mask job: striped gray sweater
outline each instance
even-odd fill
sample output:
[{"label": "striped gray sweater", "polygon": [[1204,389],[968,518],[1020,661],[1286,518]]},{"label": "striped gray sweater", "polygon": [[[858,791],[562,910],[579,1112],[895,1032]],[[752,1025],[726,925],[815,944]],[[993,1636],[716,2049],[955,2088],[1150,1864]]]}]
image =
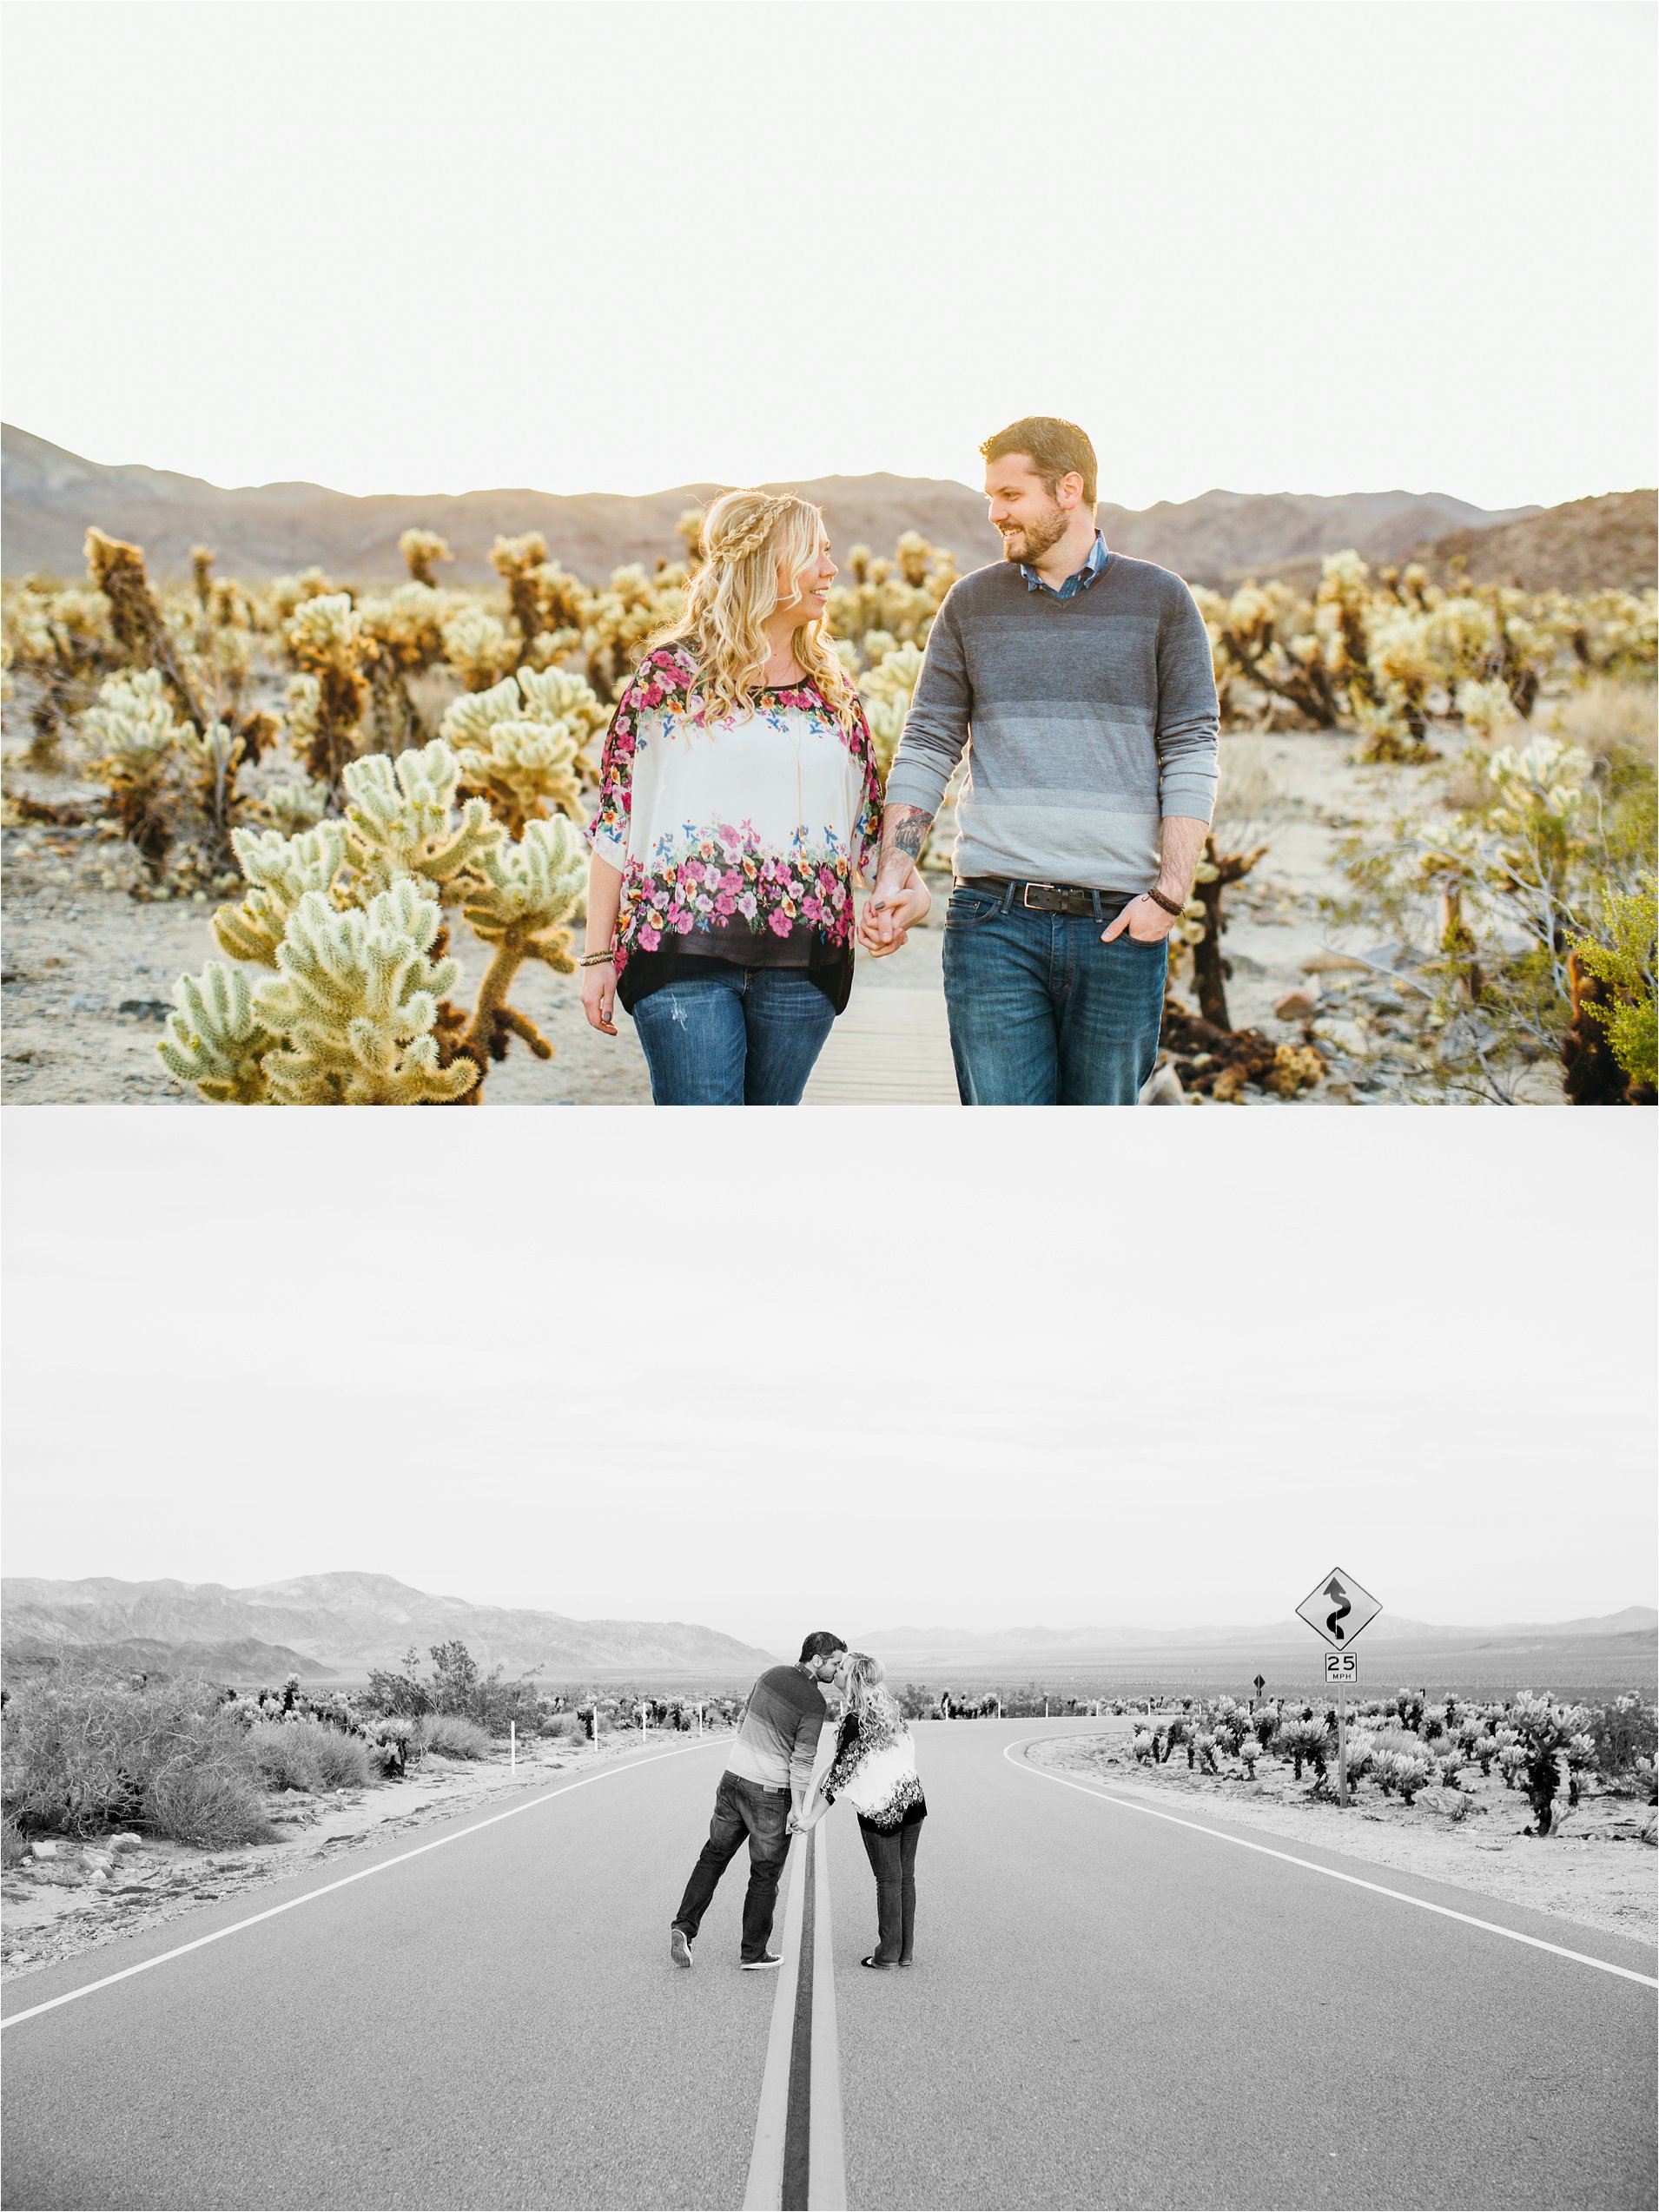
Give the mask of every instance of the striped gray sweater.
[{"label": "striped gray sweater", "polygon": [[1114,552],[1090,587],[1065,601],[1028,587],[1017,563],[997,563],[968,574],[951,587],[936,616],[885,798],[936,813],[953,770],[967,749],[969,771],[957,805],[956,878],[982,875],[1066,882],[1127,895],[1146,890],[1159,872],[1159,823],[1165,814],[1210,820],[1216,787],[1218,708],[1208,637],[1193,598],[1180,577],[1157,565]]}]

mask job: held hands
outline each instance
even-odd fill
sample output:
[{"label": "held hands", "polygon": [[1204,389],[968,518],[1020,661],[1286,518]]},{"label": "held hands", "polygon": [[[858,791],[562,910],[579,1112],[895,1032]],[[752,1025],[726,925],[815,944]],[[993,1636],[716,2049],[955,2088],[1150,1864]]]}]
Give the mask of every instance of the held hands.
[{"label": "held hands", "polygon": [[1179,917],[1167,912],[1145,894],[1132,899],[1102,934],[1101,942],[1109,943],[1124,932],[1138,942],[1155,943],[1167,938]]},{"label": "held hands", "polygon": [[618,1032],[613,1020],[617,984],[614,963],[607,961],[582,967],[580,971],[580,998],[589,1024],[605,1034],[614,1036]]},{"label": "held hands", "polygon": [[931,895],[912,862],[904,878],[895,881],[879,881],[865,904],[858,928],[858,941],[872,957],[882,957],[906,943],[909,930],[923,920],[931,908]]}]

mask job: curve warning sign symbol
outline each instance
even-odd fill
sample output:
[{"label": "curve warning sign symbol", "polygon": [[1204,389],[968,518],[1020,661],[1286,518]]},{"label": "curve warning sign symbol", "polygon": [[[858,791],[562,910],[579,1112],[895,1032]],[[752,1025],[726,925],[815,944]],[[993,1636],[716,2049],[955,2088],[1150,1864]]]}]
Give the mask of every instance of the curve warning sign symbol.
[{"label": "curve warning sign symbol", "polygon": [[1344,1650],[1382,1609],[1381,1604],[1352,1576],[1338,1568],[1323,1579],[1295,1610],[1332,1649]]}]

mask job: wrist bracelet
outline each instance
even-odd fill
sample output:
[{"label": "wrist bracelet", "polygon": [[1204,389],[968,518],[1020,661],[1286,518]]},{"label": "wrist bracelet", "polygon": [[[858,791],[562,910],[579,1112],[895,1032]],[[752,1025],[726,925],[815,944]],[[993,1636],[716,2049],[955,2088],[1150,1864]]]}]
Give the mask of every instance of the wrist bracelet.
[{"label": "wrist bracelet", "polygon": [[578,967],[584,967],[611,962],[614,960],[614,953],[611,949],[601,952],[585,954],[578,958]]},{"label": "wrist bracelet", "polygon": [[1155,888],[1149,888],[1145,895],[1161,908],[1173,916],[1179,918],[1184,911],[1183,905],[1167,897]]}]

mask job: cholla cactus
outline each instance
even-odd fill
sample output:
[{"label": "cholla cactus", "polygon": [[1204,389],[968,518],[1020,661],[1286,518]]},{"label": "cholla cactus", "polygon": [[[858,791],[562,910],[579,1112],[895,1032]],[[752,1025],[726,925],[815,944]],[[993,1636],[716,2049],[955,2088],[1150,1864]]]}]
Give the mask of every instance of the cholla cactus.
[{"label": "cholla cactus", "polygon": [[1511,1708],[1510,1716],[1523,1758],[1518,1773],[1533,1810],[1538,1836],[1547,1836],[1557,1826],[1568,1806],[1579,1801],[1576,1768],[1590,1765],[1594,1756],[1594,1742],[1589,1733],[1591,1714],[1585,1706],[1557,1705],[1548,1696],[1522,1693]]},{"label": "cholla cactus", "polygon": [[110,622],[116,638],[135,665],[159,672],[184,716],[202,728],[208,722],[200,695],[150,589],[142,549],[92,528],[86,532],[85,547],[89,578],[109,604]]},{"label": "cholla cactus", "polygon": [[607,723],[607,712],[585,681],[556,667],[541,672],[527,668],[489,690],[455,700],[444,718],[442,736],[459,747],[465,788],[484,796],[517,836],[527,822],[558,809],[579,821],[585,813],[581,793],[583,774],[593,775],[596,766],[583,749]]},{"label": "cholla cactus", "polygon": [[871,558],[868,547],[856,545],[848,558],[851,582],[840,582],[831,589],[828,611],[830,624],[837,636],[853,641],[867,665],[876,664],[896,644],[924,645],[935,613],[956,575],[954,555],[931,545],[920,533],[908,532],[900,539],[895,560]]},{"label": "cholla cactus", "polygon": [[539,532],[532,532],[515,538],[498,538],[489,558],[507,586],[511,614],[519,633],[516,667],[533,662],[550,664],[579,641],[586,598],[578,582],[549,558],[545,540]]},{"label": "cholla cactus", "polygon": [[221,721],[215,721],[204,733],[187,724],[180,741],[181,753],[195,772],[196,802],[211,830],[216,849],[221,851],[237,807],[236,779],[246,753],[244,738]]},{"label": "cholla cactus", "polygon": [[314,598],[337,595],[337,587],[319,567],[313,565],[295,575],[282,575],[274,578],[268,589],[271,605],[280,623],[286,624],[301,605]]},{"label": "cholla cactus", "polygon": [[200,977],[182,975],[174,987],[175,1012],[168,1018],[168,1033],[156,1049],[169,1072],[210,1103],[264,1104],[269,1096],[263,1059],[279,1040],[255,1012],[248,980],[241,970],[211,960]]},{"label": "cholla cactus", "polygon": [[333,786],[338,783],[344,766],[361,748],[363,718],[371,694],[365,670],[377,650],[347,593],[324,593],[301,600],[288,617],[284,633],[287,648],[303,675],[314,679],[315,689],[290,686],[291,718],[297,736],[302,730],[306,739],[305,764],[310,775]]},{"label": "cholla cactus", "polygon": [[552,1049],[529,1018],[507,1004],[507,994],[518,969],[527,960],[539,961],[560,973],[574,973],[568,931],[560,926],[577,908],[586,881],[586,853],[579,835],[567,819],[529,822],[519,842],[485,848],[475,863],[482,882],[470,881],[461,905],[464,918],[479,938],[492,948],[492,957],[479,990],[473,1016],[460,1045],[480,1065],[504,1058],[512,1035],[519,1036],[539,1059],[551,1058]]},{"label": "cholla cactus", "polygon": [[214,918],[215,934],[222,949],[234,958],[274,967],[288,925],[307,895],[328,895],[344,857],[346,832],[340,822],[326,822],[288,837],[275,830],[238,829],[232,834],[232,847],[250,888],[239,906],[221,908]]},{"label": "cholla cactus", "polygon": [[1133,1733],[1131,1747],[1133,1756],[1138,1764],[1157,1763],[1157,1740],[1154,1732],[1148,1728],[1138,1728]]},{"label": "cholla cactus", "polygon": [[519,645],[497,617],[474,604],[458,608],[443,624],[444,656],[471,692],[483,691],[499,682],[517,665]]},{"label": "cholla cactus", "polygon": [[1457,713],[1482,743],[1491,744],[1497,731],[1518,718],[1507,686],[1499,679],[1486,682],[1469,680],[1458,685],[1456,695]]},{"label": "cholla cactus", "polygon": [[1412,1802],[1418,1792],[1430,1785],[1433,1773],[1432,1763],[1422,1749],[1399,1741],[1386,1741],[1379,1739],[1373,1748],[1370,1773],[1386,1796],[1398,1793],[1408,1806]]},{"label": "cholla cactus", "polygon": [[252,804],[249,810],[262,822],[288,838],[315,825],[327,814],[331,797],[326,786],[301,776],[272,784]]},{"label": "cholla cactus", "polygon": [[398,541],[399,548],[404,558],[411,578],[417,585],[435,587],[436,578],[433,571],[436,564],[453,558],[446,540],[440,534],[418,527],[411,527],[401,533]]},{"label": "cholla cactus", "polygon": [[500,839],[502,832],[482,798],[469,798],[461,805],[459,822],[453,821],[460,766],[450,747],[436,739],[424,748],[404,752],[394,760],[375,755],[352,764],[345,772],[347,858],[362,890],[372,893],[385,889],[400,875],[416,875],[447,900],[459,896],[464,870],[479,868],[484,856]]},{"label": "cholla cactus", "polygon": [[453,959],[428,960],[442,924],[440,908],[413,876],[402,876],[371,900],[366,910],[336,911],[320,893],[307,893],[290,919],[277,955],[280,973],[254,993],[254,1014],[284,1040],[261,1060],[272,1103],[284,1105],[406,1105],[452,1103],[476,1086],[480,1071],[470,1058],[441,1066],[435,1030],[440,1000],[459,978]]},{"label": "cholla cactus", "polygon": [[1256,1778],[1257,1763],[1262,1755],[1263,1746],[1255,1734],[1247,1732],[1239,1740],[1236,1753],[1242,1764],[1246,1780],[1253,1781]]},{"label": "cholla cactus", "polygon": [[1317,1776],[1324,1776],[1333,1745],[1323,1717],[1304,1715],[1281,1718],[1275,1734],[1274,1746],[1279,1755],[1292,1759],[1294,1780],[1302,1780],[1304,1764],[1311,1761]]},{"label": "cholla cactus", "polygon": [[592,595],[585,604],[582,633],[589,682],[602,702],[614,700],[631,676],[649,638],[677,617],[684,610],[689,572],[680,565],[665,565],[650,579],[638,564],[615,569],[607,587]]},{"label": "cholla cactus", "polygon": [[181,794],[178,779],[181,747],[186,736],[198,733],[177,716],[166,693],[162,671],[151,669],[109,678],[100,687],[99,702],[81,717],[81,728],[99,747],[94,770],[109,789],[121,829],[157,873],[175,836]]}]

